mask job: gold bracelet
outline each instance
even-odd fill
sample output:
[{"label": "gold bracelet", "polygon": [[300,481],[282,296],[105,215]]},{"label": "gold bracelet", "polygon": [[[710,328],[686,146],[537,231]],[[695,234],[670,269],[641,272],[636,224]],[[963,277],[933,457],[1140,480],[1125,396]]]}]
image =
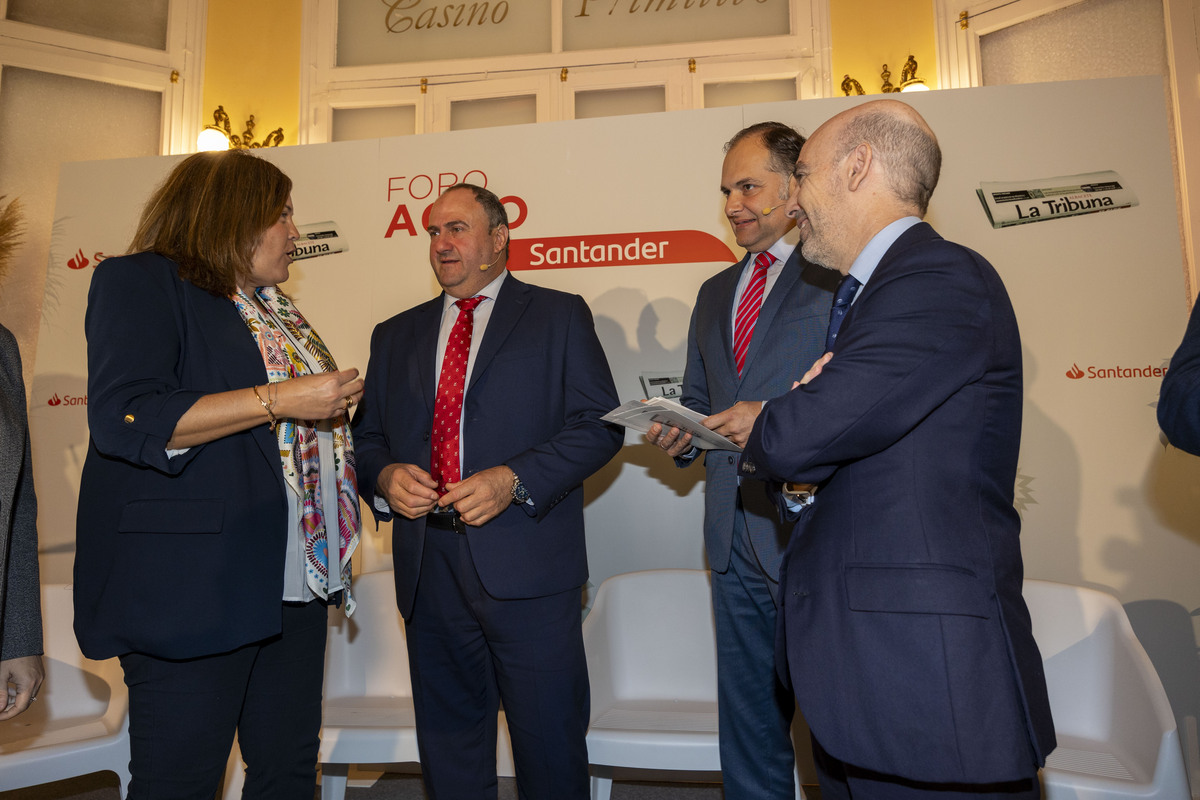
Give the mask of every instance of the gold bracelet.
[{"label": "gold bracelet", "polygon": [[[269,420],[269,428],[273,433],[276,427],[277,421],[276,417],[273,412],[274,400],[269,403],[263,400],[258,391],[257,386],[251,386],[256,397],[266,412]],[[268,384],[268,397],[270,397],[270,384]]]}]

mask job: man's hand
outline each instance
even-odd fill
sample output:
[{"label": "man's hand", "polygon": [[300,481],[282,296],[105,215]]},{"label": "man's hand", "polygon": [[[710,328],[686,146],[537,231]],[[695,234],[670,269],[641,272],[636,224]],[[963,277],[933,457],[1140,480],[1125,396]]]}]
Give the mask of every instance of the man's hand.
[{"label": "man's hand", "polygon": [[437,484],[429,473],[413,464],[397,464],[389,465],[381,470],[376,482],[375,493],[386,500],[392,510],[410,519],[415,519],[427,513],[433,509],[438,499]]},{"label": "man's hand", "polygon": [[671,458],[677,458],[691,450],[692,434],[673,426],[665,429],[661,423],[656,423],[646,432],[645,437],[648,442],[663,449]]},{"label": "man's hand", "polygon": [[5,707],[0,712],[0,721],[11,719],[26,710],[34,700],[42,685],[45,675],[41,655],[29,656],[0,661],[0,684],[7,688]]},{"label": "man's hand", "polygon": [[728,409],[708,417],[703,421],[705,426],[729,439],[740,447],[744,447],[754,423],[762,408],[762,403],[758,401],[739,401]]},{"label": "man's hand", "polygon": [[806,372],[800,381],[794,382],[792,388],[794,389],[799,386],[807,384],[822,372],[824,366],[832,360],[833,356],[833,352],[827,352],[818,359]]},{"label": "man's hand", "polygon": [[502,465],[479,472],[458,483],[448,483],[446,493],[437,503],[443,508],[451,506],[458,512],[463,522],[473,526],[483,525],[506,509],[512,502],[512,492],[514,472],[506,466]]}]

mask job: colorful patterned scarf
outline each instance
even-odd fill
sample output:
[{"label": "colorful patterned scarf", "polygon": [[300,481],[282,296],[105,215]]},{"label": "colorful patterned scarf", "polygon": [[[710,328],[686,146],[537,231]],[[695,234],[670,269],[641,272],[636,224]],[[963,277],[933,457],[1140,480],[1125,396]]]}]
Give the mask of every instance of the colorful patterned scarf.
[{"label": "colorful patterned scarf", "polygon": [[[301,523],[305,546],[307,584],[317,597],[328,599],[329,540],[322,502],[317,430],[313,421],[280,418],[276,429],[283,472],[288,484],[302,500]],[[273,285],[256,289],[255,295],[274,316],[264,316],[254,302],[240,290],[230,298],[253,334],[261,352],[269,381],[274,383],[310,373],[304,359],[294,346],[292,337],[312,356],[324,372],[336,371],[337,367],[327,347],[285,294]],[[348,617],[356,606],[351,595],[351,557],[360,540],[360,517],[353,442],[347,419],[343,417],[333,425],[334,464],[338,497],[339,566]],[[280,321],[292,338],[278,328],[276,318]]]}]

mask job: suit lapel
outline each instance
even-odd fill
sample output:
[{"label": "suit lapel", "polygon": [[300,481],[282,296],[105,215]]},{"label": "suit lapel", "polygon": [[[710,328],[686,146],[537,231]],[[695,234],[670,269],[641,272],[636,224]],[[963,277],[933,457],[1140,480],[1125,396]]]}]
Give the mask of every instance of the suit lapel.
[{"label": "suit lapel", "polygon": [[518,280],[510,273],[505,279],[497,296],[474,363],[467,393],[470,394],[485,374],[493,359],[528,307],[530,291],[528,285]]},{"label": "suit lapel", "polygon": [[839,335],[849,326],[856,312],[880,284],[889,277],[892,266],[904,251],[914,246],[930,240],[942,238],[924,221],[911,227],[898,237],[883,255],[871,276],[848,311],[839,330]]},{"label": "suit lapel", "polygon": [[[445,293],[426,303],[418,308],[413,322],[415,329],[413,350],[419,382],[418,391],[425,403],[428,414],[432,420],[439,376],[435,372],[437,356],[437,345]],[[391,387],[396,396],[403,396],[412,389],[405,385],[407,370],[393,369],[391,373],[393,380],[402,384]]]},{"label": "suit lapel", "polygon": [[720,350],[723,355],[724,372],[731,377],[735,385],[739,379],[733,355],[733,344],[732,323],[738,283],[749,258],[748,252],[739,263],[733,269],[726,269],[721,277],[724,281],[724,285],[720,287],[720,295],[728,298],[727,302],[722,305],[720,323],[716,326],[720,333]]}]

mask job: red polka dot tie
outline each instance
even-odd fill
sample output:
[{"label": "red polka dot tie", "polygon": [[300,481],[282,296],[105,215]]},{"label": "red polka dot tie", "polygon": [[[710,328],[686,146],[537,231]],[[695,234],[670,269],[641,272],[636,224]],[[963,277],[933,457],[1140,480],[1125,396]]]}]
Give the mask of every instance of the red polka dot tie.
[{"label": "red polka dot tie", "polygon": [[431,443],[431,475],[437,483],[439,495],[446,493],[446,484],[460,482],[460,427],[468,360],[473,330],[473,310],[486,298],[477,296],[456,301],[459,313],[448,339],[443,359],[435,402]]},{"label": "red polka dot tie", "polygon": [[762,304],[768,269],[775,260],[774,256],[767,252],[762,252],[756,257],[754,270],[740,300],[735,320],[733,353],[738,374],[741,376],[752,335]]}]

